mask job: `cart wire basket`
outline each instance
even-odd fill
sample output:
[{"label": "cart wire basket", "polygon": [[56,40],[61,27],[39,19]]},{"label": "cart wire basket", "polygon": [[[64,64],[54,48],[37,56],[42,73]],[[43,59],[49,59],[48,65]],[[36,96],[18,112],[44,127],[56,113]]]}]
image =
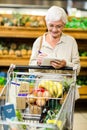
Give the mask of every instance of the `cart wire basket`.
[{"label": "cart wire basket", "polygon": [[[60,71],[57,69],[55,70],[53,67],[49,66],[16,66],[12,64],[9,68],[8,72],[7,73],[7,82],[2,91],[0,95],[0,130],[73,130],[73,119],[75,103],[76,80],[76,69],[69,67],[62,68],[62,73],[55,73],[55,71]],[[27,69],[28,70],[32,69],[43,70],[54,70],[54,74],[49,71],[49,73],[42,72],[38,71],[33,72],[31,71],[23,71]]]}]

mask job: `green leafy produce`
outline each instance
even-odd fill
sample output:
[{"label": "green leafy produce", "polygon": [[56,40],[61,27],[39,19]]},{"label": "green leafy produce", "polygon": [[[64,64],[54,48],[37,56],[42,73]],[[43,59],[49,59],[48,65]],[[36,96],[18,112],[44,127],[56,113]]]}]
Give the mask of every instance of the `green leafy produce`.
[{"label": "green leafy produce", "polygon": [[79,53],[80,56],[82,57],[87,56],[87,51],[84,51],[80,50]]},{"label": "green leafy produce", "polygon": [[[21,121],[22,123],[23,120],[21,112],[18,110],[16,110],[16,114],[18,121]],[[26,125],[22,125],[23,130],[26,130]]]},{"label": "green leafy produce", "polygon": [[4,77],[0,77],[0,85],[5,85],[6,82],[6,78]]},{"label": "green leafy produce", "polygon": [[44,119],[44,123],[46,123],[48,119],[55,119],[56,118],[56,114],[58,113],[58,110],[56,110],[57,112],[56,112],[52,110],[48,110],[47,113],[46,117]]},{"label": "green leafy produce", "polygon": [[62,83],[64,88],[62,89],[64,89],[63,92],[68,92],[69,89],[72,82],[73,82],[73,78],[70,78],[64,77],[64,79]]},{"label": "green leafy produce", "polygon": [[41,115],[39,122],[42,123],[47,123],[45,122],[49,119],[54,119],[60,110],[62,105],[60,104],[58,100],[52,99],[50,99],[47,104],[43,107]]},{"label": "green leafy produce", "polygon": [[78,18],[74,17],[72,19],[66,23],[65,28],[73,28],[78,29],[79,28],[83,29],[87,29],[87,18],[85,17]]},{"label": "green leafy produce", "polygon": [[77,84],[83,86],[83,85],[87,85],[87,77],[85,76],[78,76],[77,79]]}]

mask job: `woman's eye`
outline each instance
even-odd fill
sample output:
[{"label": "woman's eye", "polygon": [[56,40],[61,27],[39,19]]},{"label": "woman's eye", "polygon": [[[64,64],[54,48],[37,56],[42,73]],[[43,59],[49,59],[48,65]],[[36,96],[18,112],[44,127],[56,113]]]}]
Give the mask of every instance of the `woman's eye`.
[{"label": "woman's eye", "polygon": [[50,27],[55,27],[52,25],[50,25]]}]

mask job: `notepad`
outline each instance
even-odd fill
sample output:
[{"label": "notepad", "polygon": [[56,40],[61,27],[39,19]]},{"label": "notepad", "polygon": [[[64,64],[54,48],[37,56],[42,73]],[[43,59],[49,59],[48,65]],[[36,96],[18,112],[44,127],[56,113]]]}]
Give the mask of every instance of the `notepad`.
[{"label": "notepad", "polygon": [[44,57],[42,61],[42,64],[40,65],[47,66],[51,66],[50,62],[51,64],[51,61],[56,61],[57,60],[61,61],[63,59],[59,59],[55,57]]}]

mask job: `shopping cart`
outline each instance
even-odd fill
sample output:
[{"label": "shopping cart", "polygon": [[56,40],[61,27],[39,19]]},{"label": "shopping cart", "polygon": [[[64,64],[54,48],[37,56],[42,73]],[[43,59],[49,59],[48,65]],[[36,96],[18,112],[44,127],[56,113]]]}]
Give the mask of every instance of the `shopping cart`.
[{"label": "shopping cart", "polygon": [[[73,119],[75,100],[76,80],[76,69],[74,70],[70,67],[68,67],[62,68],[62,73],[55,73],[35,72],[27,72],[29,71],[21,72],[22,69],[23,70],[34,69],[55,70],[53,67],[47,66],[19,66],[11,65],[8,71],[7,76],[7,82],[3,90],[0,95],[0,118],[1,116],[0,123],[0,130],[73,130]],[[21,119],[18,119],[18,113],[21,114]],[[5,109],[3,108],[6,108],[8,114],[6,115],[4,111]],[[14,112],[12,113],[8,113],[12,111],[11,110]],[[12,108],[8,108],[9,105]],[[63,95],[66,94],[66,97]],[[55,69],[58,71],[60,70]],[[12,114],[15,116],[11,117],[13,115]],[[16,71],[19,70],[21,70],[20,71]]]}]

